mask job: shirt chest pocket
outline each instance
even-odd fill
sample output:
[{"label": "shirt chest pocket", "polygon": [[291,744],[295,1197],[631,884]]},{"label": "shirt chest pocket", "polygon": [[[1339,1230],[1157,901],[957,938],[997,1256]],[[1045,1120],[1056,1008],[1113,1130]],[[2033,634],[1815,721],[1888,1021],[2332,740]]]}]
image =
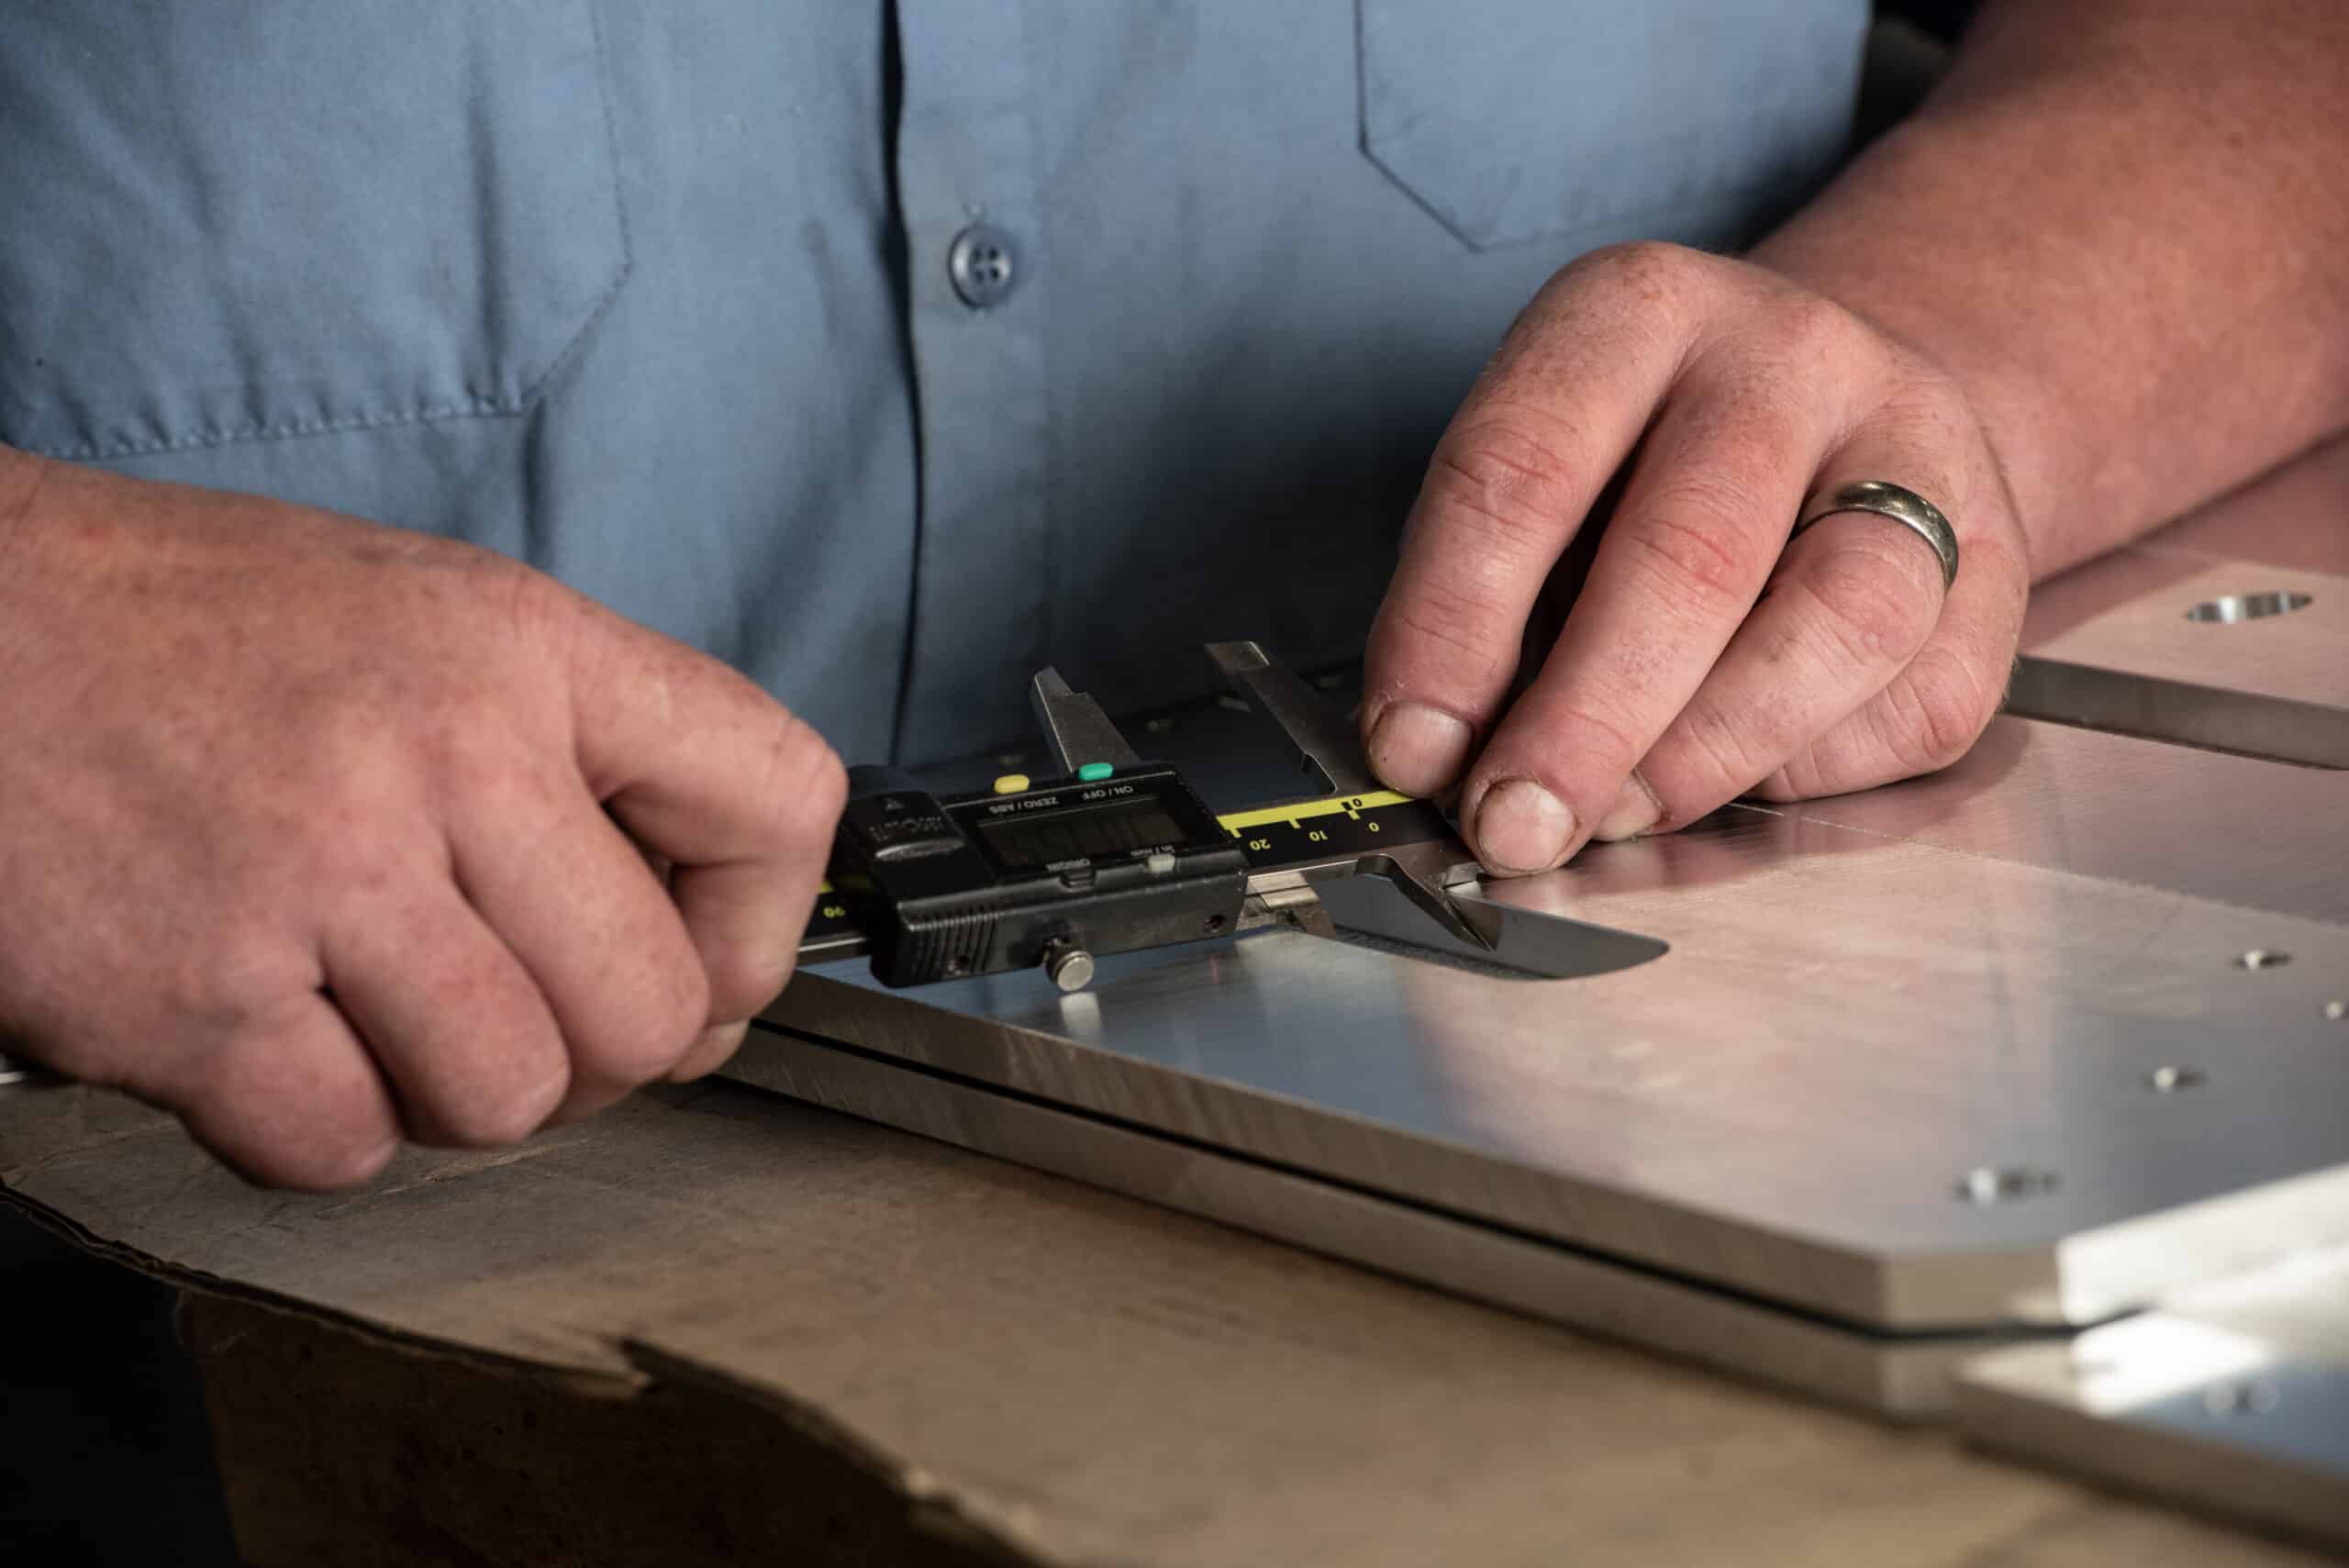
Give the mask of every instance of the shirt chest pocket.
[{"label": "shirt chest pocket", "polygon": [[628,266],[598,40],[587,0],[75,0],[12,8],[0,53],[0,441],[50,455],[99,458],[526,408],[620,284]]},{"label": "shirt chest pocket", "polygon": [[1800,187],[1830,169],[1843,149],[1868,10],[1866,0],[1357,0],[1363,147],[1371,159],[1468,247],[1481,250],[1617,226]]}]

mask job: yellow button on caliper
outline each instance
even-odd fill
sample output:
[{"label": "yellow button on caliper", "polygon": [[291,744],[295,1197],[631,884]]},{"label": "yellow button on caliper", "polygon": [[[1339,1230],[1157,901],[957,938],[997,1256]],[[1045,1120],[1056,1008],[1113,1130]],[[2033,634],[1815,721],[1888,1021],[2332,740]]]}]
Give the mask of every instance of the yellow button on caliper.
[{"label": "yellow button on caliper", "polygon": [[994,794],[1007,795],[1023,792],[1030,788],[1030,780],[1028,775],[1020,773],[1008,773],[996,778],[993,783]]}]

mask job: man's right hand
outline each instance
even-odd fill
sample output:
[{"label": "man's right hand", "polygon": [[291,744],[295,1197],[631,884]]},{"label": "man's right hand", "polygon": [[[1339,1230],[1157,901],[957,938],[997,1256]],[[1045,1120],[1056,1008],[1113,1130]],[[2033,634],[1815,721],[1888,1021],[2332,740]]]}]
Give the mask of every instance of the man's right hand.
[{"label": "man's right hand", "polygon": [[0,1043],[74,1077],[119,1086],[173,1110],[216,1153],[263,1183],[327,1189],[366,1180],[401,1141],[494,1146],[605,1105],[646,1080],[689,1077],[718,1064],[788,976],[844,797],[844,772],[822,740],[737,673],[489,551],[273,501],[144,482],[0,451]]}]

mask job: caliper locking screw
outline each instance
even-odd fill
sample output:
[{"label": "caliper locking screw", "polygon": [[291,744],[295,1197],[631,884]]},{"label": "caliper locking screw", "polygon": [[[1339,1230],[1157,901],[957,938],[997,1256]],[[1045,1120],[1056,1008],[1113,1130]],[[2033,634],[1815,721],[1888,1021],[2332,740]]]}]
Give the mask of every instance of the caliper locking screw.
[{"label": "caliper locking screw", "polygon": [[1094,976],[1095,962],[1092,956],[1081,947],[1064,938],[1054,938],[1046,944],[1042,956],[1042,968],[1059,989],[1064,992],[1074,992],[1086,986]]}]

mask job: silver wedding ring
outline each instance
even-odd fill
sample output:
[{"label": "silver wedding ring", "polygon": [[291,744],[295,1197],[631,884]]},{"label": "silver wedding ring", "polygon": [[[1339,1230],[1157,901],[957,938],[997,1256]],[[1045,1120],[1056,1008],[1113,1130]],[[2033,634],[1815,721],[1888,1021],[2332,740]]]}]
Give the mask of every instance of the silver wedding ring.
[{"label": "silver wedding ring", "polygon": [[1954,582],[1959,562],[1959,544],[1951,523],[1934,505],[1914,492],[1886,481],[1862,481],[1844,485],[1826,496],[1814,495],[1806,505],[1789,539],[1827,517],[1862,511],[1893,519],[1913,531],[1932,549],[1942,567],[1945,592]]}]

